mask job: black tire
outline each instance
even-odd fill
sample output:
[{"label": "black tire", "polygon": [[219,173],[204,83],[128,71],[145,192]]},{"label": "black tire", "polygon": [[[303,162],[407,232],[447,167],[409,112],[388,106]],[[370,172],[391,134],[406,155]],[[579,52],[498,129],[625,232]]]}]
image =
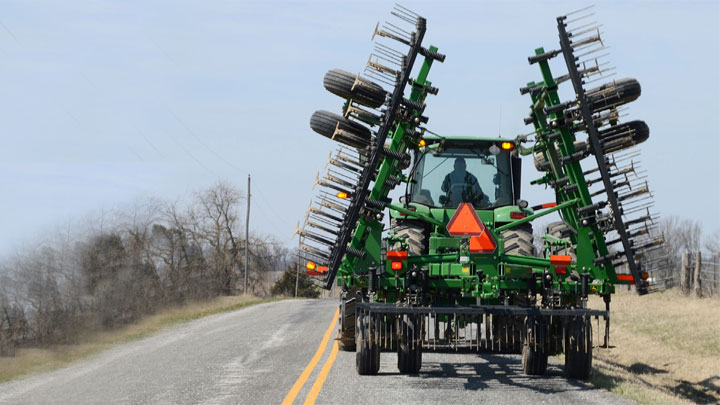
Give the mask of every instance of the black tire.
[{"label": "black tire", "polygon": [[418,374],[422,366],[422,327],[421,316],[403,315],[397,318],[399,323],[398,328],[398,369],[401,374]]},{"label": "black tire", "polygon": [[592,367],[592,326],[589,318],[578,317],[570,320],[567,327],[565,347],[565,373],[567,378],[576,379],[587,380],[590,375]]},{"label": "black tire", "polygon": [[522,351],[522,364],[523,372],[528,375],[544,375],[547,369],[548,359],[548,350],[545,333],[545,324],[536,320],[533,325],[530,321],[526,322],[526,331]]},{"label": "black tire", "polygon": [[339,350],[351,352],[356,350],[355,333],[356,322],[355,318],[356,298],[353,292],[345,294],[343,294],[340,299],[340,307],[338,323],[339,324],[337,336],[338,346]]},{"label": "black tire", "polygon": [[547,369],[548,359],[548,354],[546,351],[536,350],[528,345],[524,345],[522,351],[522,367],[525,374],[530,375],[544,375]]},{"label": "black tire", "polygon": [[533,243],[534,239],[532,227],[530,223],[526,223],[504,231],[501,234],[505,242],[505,254],[525,256],[536,256],[537,250]]},{"label": "black tire", "polygon": [[[542,153],[536,153],[534,156],[534,165],[538,171],[549,171],[551,167],[550,162],[546,160]],[[575,141],[574,145],[576,152],[586,149],[586,143],[583,141]],[[560,157],[560,150],[557,146],[556,148],[557,153]]]},{"label": "black tire", "polygon": [[[645,141],[649,138],[649,128],[644,121],[636,120],[620,124],[598,131],[598,138],[604,143],[602,145],[604,153],[614,153],[639,144]],[[546,171],[550,169],[550,164],[544,157],[542,153],[536,153],[534,156],[534,165],[538,171]],[[576,151],[580,151],[589,149],[585,141],[575,141],[574,146]],[[560,154],[559,149],[555,148]]]},{"label": "black tire", "polygon": [[[562,221],[558,221],[548,224],[546,230],[546,234],[553,236],[553,237],[567,241],[569,243],[571,242],[570,237],[571,231],[567,224]],[[560,246],[553,246],[550,253],[554,255],[567,255],[571,256],[573,262],[577,261],[576,260],[576,256],[574,248],[570,247],[571,248],[566,249]]]},{"label": "black tire", "polygon": [[[364,148],[369,144],[371,137],[371,133],[370,129],[359,123],[345,118],[341,115],[322,110],[318,110],[311,116],[310,123],[311,129],[321,135],[356,148]],[[341,135],[335,136],[336,127],[348,133],[348,135]]]},{"label": "black tire", "polygon": [[641,87],[638,81],[633,78],[626,78],[613,81],[594,88],[586,90],[586,96],[589,102],[590,109],[594,112],[601,111],[615,106],[619,106],[636,100],[641,94]]},{"label": "black tire", "polygon": [[604,153],[613,153],[636,145],[646,141],[649,137],[649,128],[644,121],[638,120],[616,125],[598,132],[599,139],[604,140],[603,146]]},{"label": "black tire", "polygon": [[[408,255],[421,255],[427,253],[428,249],[428,239],[429,229],[426,223],[417,220],[407,219],[399,219],[391,218],[390,229],[395,232],[395,237],[400,238],[405,237],[408,245]],[[400,249],[399,243],[391,248],[396,250]]]},{"label": "black tire", "polygon": [[387,92],[379,85],[349,72],[339,69],[332,69],[327,72],[323,81],[324,87],[330,92],[340,97],[347,99],[352,99],[359,103],[372,108],[377,108],[383,105]]},{"label": "black tire", "polygon": [[359,375],[377,375],[380,364],[380,349],[376,337],[376,332],[374,322],[367,316],[356,316],[356,369]]}]

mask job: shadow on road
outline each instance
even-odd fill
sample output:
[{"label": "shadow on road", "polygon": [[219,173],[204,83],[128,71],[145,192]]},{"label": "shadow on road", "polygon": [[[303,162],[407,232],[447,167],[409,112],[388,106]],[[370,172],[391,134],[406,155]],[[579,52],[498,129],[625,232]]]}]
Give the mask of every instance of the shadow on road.
[{"label": "shadow on road", "polygon": [[440,388],[474,390],[479,391],[494,388],[509,390],[530,390],[546,394],[571,391],[582,391],[595,389],[593,386],[580,381],[568,380],[564,377],[563,369],[557,365],[549,364],[546,374],[542,376],[530,376],[523,374],[520,357],[516,355],[491,355],[481,354],[476,356],[477,362],[442,362],[424,361],[422,370],[413,382],[418,388],[429,387]]}]

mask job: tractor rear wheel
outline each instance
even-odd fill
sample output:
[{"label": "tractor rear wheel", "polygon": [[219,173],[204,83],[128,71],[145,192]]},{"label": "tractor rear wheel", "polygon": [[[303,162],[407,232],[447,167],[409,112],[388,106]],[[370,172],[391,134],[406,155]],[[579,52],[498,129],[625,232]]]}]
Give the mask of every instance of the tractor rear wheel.
[{"label": "tractor rear wheel", "polygon": [[536,256],[537,249],[534,245],[533,229],[530,223],[526,223],[510,229],[503,231],[502,235],[505,241],[505,254],[525,256]]},{"label": "tractor rear wheel", "polygon": [[[428,249],[428,229],[427,224],[421,221],[409,219],[397,219],[391,218],[391,222],[390,229],[394,231],[396,238],[405,238],[406,242],[408,245],[408,255],[421,255],[426,253]],[[397,244],[391,248],[399,251],[400,247],[399,244]]]},{"label": "tractor rear wheel", "polygon": [[417,374],[421,368],[422,364],[422,322],[420,316],[407,315],[403,315],[398,318],[398,370],[403,374]]},{"label": "tractor rear wheel", "polygon": [[341,294],[338,325],[339,325],[337,336],[338,346],[339,350],[352,352],[356,350],[355,335],[355,316],[356,298],[354,292],[350,291],[350,292]]},{"label": "tractor rear wheel", "polygon": [[[571,231],[567,224],[561,221],[549,223],[546,229],[546,233],[558,239],[562,239],[570,243],[570,235]],[[551,254],[556,255],[567,255],[571,256],[573,262],[577,261],[576,260],[575,250],[571,247],[566,249],[560,246],[554,246],[551,250]]]},{"label": "tractor rear wheel", "polygon": [[324,87],[330,92],[345,99],[352,99],[359,103],[372,108],[379,108],[385,101],[386,91],[379,85],[349,72],[339,69],[332,69],[327,72],[323,80]]},{"label": "tractor rear wheel", "polygon": [[576,317],[569,321],[567,327],[565,347],[565,371],[567,378],[585,380],[589,378],[592,366],[592,326],[589,318],[581,317]]},{"label": "tractor rear wheel", "polygon": [[374,320],[368,315],[356,316],[356,369],[359,375],[377,375],[380,364],[380,350],[377,339]]}]

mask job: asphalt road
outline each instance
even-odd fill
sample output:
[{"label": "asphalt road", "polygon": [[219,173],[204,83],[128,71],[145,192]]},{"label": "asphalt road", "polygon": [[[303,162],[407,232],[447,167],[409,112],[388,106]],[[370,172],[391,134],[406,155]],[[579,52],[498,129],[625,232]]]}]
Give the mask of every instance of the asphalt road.
[{"label": "asphalt road", "polygon": [[294,403],[342,404],[347,403],[509,403],[627,403],[622,398],[580,382],[566,380],[557,361],[550,365],[546,377],[529,377],[522,374],[519,356],[442,353],[424,353],[421,373],[417,377],[397,374],[395,353],[383,353],[379,376],[357,376],[354,365],[355,353],[337,352],[329,329],[337,306],[335,300],[289,300],[254,306],[229,313],[216,315],[167,329],[157,335],[112,349],[59,370],[0,384],[0,403],[210,403],[277,404],[294,399]]}]

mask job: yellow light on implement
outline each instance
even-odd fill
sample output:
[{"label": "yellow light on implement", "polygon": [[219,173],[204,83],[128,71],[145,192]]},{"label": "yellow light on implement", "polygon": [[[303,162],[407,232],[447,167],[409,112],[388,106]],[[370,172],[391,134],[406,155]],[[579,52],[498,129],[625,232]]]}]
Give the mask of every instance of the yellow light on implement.
[{"label": "yellow light on implement", "polygon": [[426,146],[426,141],[423,139],[421,139],[418,144],[419,147],[422,147]]},{"label": "yellow light on implement", "polygon": [[308,261],[306,265],[306,268],[311,271],[315,270],[317,266],[316,265],[314,262],[310,261]]},{"label": "yellow light on implement", "polygon": [[346,199],[348,198],[348,194],[345,192],[339,192],[335,195],[339,198],[342,199]]},{"label": "yellow light on implement", "polygon": [[511,150],[514,148],[514,144],[510,142],[502,142],[501,144],[501,148],[504,150]]}]

